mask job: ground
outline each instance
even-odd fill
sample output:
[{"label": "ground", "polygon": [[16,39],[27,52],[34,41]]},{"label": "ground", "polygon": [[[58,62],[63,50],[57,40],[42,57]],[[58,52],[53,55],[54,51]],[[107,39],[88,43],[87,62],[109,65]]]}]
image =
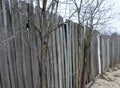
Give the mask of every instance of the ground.
[{"label": "ground", "polygon": [[120,64],[118,64],[112,68],[108,68],[106,72],[101,75],[100,78],[97,79],[91,88],[120,88]]}]

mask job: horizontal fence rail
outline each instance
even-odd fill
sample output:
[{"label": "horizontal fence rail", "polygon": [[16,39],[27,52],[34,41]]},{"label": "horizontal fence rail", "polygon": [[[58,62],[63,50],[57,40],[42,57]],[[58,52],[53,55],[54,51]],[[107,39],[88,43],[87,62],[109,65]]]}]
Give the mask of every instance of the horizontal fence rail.
[{"label": "horizontal fence rail", "polygon": [[[24,1],[19,0],[19,2],[16,0],[2,0],[0,3],[0,59],[0,88],[81,88],[82,78],[82,72],[84,69],[83,61],[84,55],[84,30],[83,26],[69,20],[64,22],[62,17],[52,13],[45,11],[45,20],[41,8],[38,6],[34,7],[32,3],[27,3]],[[103,72],[110,66],[112,66],[120,61],[120,36],[116,35],[110,35],[112,36],[105,35],[101,35],[96,31],[94,31],[90,45],[87,61],[88,62],[87,71],[87,76],[86,87],[90,86],[93,80],[94,80]]]}]

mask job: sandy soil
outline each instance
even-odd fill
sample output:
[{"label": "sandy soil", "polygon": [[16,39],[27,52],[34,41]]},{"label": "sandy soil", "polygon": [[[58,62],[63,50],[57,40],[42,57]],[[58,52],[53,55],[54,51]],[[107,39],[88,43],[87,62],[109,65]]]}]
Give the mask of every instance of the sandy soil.
[{"label": "sandy soil", "polygon": [[120,65],[116,65],[115,67],[111,69],[112,68],[107,69],[107,71],[101,75],[101,77],[95,81],[95,82],[91,88],[120,88]]}]

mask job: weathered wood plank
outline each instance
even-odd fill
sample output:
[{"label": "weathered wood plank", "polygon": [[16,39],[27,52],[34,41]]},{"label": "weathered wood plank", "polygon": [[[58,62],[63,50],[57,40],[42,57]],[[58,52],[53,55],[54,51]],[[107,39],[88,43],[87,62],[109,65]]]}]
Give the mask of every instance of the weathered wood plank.
[{"label": "weathered wood plank", "polygon": [[36,30],[34,24],[35,26],[35,24],[34,20],[35,22],[34,17],[34,11],[33,13],[34,10],[32,2],[31,4],[28,4],[28,17],[29,23],[28,21],[29,28],[28,32],[29,30],[29,38],[30,50],[31,58],[32,72],[33,87],[34,88],[39,88],[39,71],[38,68],[39,70],[38,58],[37,43],[37,35]]},{"label": "weathered wood plank", "polygon": [[[54,48],[53,43],[53,37],[52,33],[53,35],[53,31],[50,35],[50,46],[51,60],[50,62],[51,66],[51,88],[55,88],[55,84],[54,84],[55,82],[54,77],[55,79],[54,66],[54,57],[53,46]],[[55,15],[51,14],[51,24],[49,24],[53,26],[54,20],[54,16]],[[52,29],[53,28],[49,29],[52,30]]]},{"label": "weathered wood plank", "polygon": [[[47,83],[49,88],[55,88],[55,83],[54,85],[55,82],[54,77],[55,79],[54,75],[55,77],[54,70],[54,56],[53,47],[57,47],[55,46],[53,46],[54,39],[53,38],[53,32],[52,32],[47,35],[48,39],[48,58],[49,62],[48,61],[47,66],[48,64],[49,63],[49,67],[48,65],[47,67],[48,74],[47,78],[48,78],[47,82],[48,81]],[[47,17],[48,22],[47,20],[48,24],[48,29],[49,27],[51,28],[46,31],[48,31],[53,30],[52,28],[54,24],[55,26],[54,22],[55,24],[55,19],[53,18],[57,16],[53,16],[55,15],[49,13],[49,15]],[[55,31],[56,30],[54,30],[54,31]],[[51,77],[48,77],[49,76]]]},{"label": "weathered wood plank", "polygon": [[91,70],[90,75],[90,79],[91,81],[94,77],[94,60],[93,49],[94,49],[93,46],[93,41],[91,41],[90,50],[90,64]]},{"label": "weathered wood plank", "polygon": [[41,56],[41,48],[42,50],[41,43],[41,34],[40,30],[41,32],[40,28],[41,24],[40,22],[42,18],[41,17],[42,11],[41,13],[41,8],[38,6],[36,6],[35,11],[35,20],[34,18],[35,22],[35,26],[37,30],[36,29],[37,33],[37,44],[38,56],[39,70],[39,75],[40,79],[39,77],[40,82],[39,80],[39,86],[42,87],[42,81],[41,83],[42,78],[42,74],[41,76],[42,71],[41,66],[42,68],[42,63],[41,59],[42,61]]},{"label": "weathered wood plank", "polygon": [[[61,62],[61,54],[60,47],[61,49],[60,42],[60,28],[59,28],[57,29],[56,30],[56,37],[57,49],[57,55],[58,63],[58,67],[59,79],[58,80],[59,84],[59,88],[62,88],[62,75]],[[58,17],[58,19],[59,19],[59,18]]]},{"label": "weathered wood plank", "polygon": [[15,52],[16,56],[15,54],[16,58],[15,56],[16,60],[15,58],[16,63],[16,67],[17,77],[18,80],[15,81],[18,81],[18,87],[20,88],[24,88],[24,83],[23,68],[23,62],[22,51],[22,47],[21,43],[22,45],[21,38],[21,34],[20,19],[20,13],[18,9],[19,7],[18,1],[14,0],[12,0],[10,1],[11,5],[11,11],[12,25],[13,35],[17,36],[14,38],[15,51],[16,53]]},{"label": "weathered wood plank", "polygon": [[[50,87],[51,83],[51,78],[50,80],[51,76],[51,74],[50,70],[51,72],[50,67],[50,58],[51,60],[50,51],[50,33],[49,36],[48,34],[46,38],[45,38],[47,42],[46,45],[47,50],[46,51],[46,56],[47,54],[46,59],[46,69],[47,83],[47,88],[50,88],[51,86]],[[49,12],[46,12],[46,21],[44,21],[48,23],[46,24],[45,22],[46,27],[45,31],[46,31],[51,30],[49,28],[51,20],[50,17],[51,16]],[[47,32],[45,32],[45,33],[46,33]]]},{"label": "weathered wood plank", "polygon": [[31,44],[27,41],[29,40],[28,35],[28,30],[27,32],[28,28],[26,28],[26,25],[28,25],[27,22],[28,24],[27,20],[28,22],[26,13],[27,11],[27,3],[26,5],[25,1],[22,1],[18,4],[20,4],[21,13],[23,14],[20,14],[21,28],[22,43],[22,48],[23,62],[23,66],[24,76],[25,88],[32,88],[32,73],[31,66],[30,53],[30,49],[29,44]]},{"label": "weathered wood plank", "polygon": [[[64,84],[65,80],[65,73],[64,75],[65,71],[65,66],[64,62],[65,64],[64,59],[65,61],[64,54],[64,41],[65,43],[64,38],[64,26],[60,27],[59,31],[60,29],[60,45],[61,59],[61,67],[62,73],[61,71],[62,76],[61,81],[62,79],[62,88],[65,88],[65,82]],[[62,17],[58,18],[60,19],[60,23],[63,23],[63,21]]]},{"label": "weathered wood plank", "polygon": [[70,75],[69,73],[70,80],[69,84],[70,82],[70,87],[68,88],[72,88],[72,74],[73,76],[72,71],[72,64],[71,51],[72,51],[71,46],[72,48],[71,44],[72,40],[71,42],[71,34],[72,26],[72,22],[70,22],[70,29],[68,29],[69,31],[70,36],[68,37],[70,37],[69,44],[70,42],[69,46],[70,56],[69,55],[70,59],[69,57],[70,61],[69,64],[70,64],[69,68],[70,66],[69,70],[70,68]]},{"label": "weathered wood plank", "polygon": [[67,58],[66,51],[66,25],[64,25],[63,30],[63,47],[64,59],[64,88],[66,88],[67,84],[67,76],[66,71],[67,73],[66,61],[67,61],[66,58]]},{"label": "weathered wood plank", "polygon": [[102,53],[102,71],[104,71],[105,65],[104,57],[105,59],[104,50],[104,42],[103,38],[101,39],[102,45],[101,43]]},{"label": "weathered wood plank", "polygon": [[[68,36],[68,28],[69,26],[67,22],[66,24],[66,64],[65,62],[66,66],[66,88],[69,88],[69,63],[68,50],[68,38],[71,36]],[[70,51],[69,50],[69,52],[70,52]]]},{"label": "weathered wood plank", "polygon": [[54,67],[53,62],[53,58],[52,54],[53,56],[52,51],[53,47],[52,46],[52,34],[53,33],[49,34],[48,45],[48,50],[49,48],[48,54],[49,58],[48,56],[49,62],[49,71],[48,69],[49,73],[50,78],[49,76],[49,81],[50,85],[49,83],[49,88],[54,88],[54,76],[53,71],[54,73],[54,69],[53,65]]},{"label": "weathered wood plank", "polygon": [[[95,60],[94,58],[94,65],[95,63],[94,68],[96,65],[95,72],[95,78],[99,73],[99,69],[98,65],[99,67],[98,62],[98,43],[97,36],[97,32],[95,30],[93,38],[94,40],[93,39],[94,43],[94,52],[95,58],[94,56]],[[97,52],[96,53],[96,51],[97,51]]]},{"label": "weathered wood plank", "polygon": [[74,43],[75,38],[74,31],[75,33],[74,28],[74,23],[72,23],[71,28],[71,47],[72,51],[71,49],[71,54],[72,58],[71,56],[72,62],[72,88],[75,88],[75,83],[76,85],[75,80],[75,73],[76,75],[75,70],[75,41]]},{"label": "weathered wood plank", "polygon": [[[77,29],[78,28],[77,32],[78,34],[78,88],[81,88],[81,83],[82,79],[81,81],[82,77],[83,66],[84,60],[83,62],[84,52],[84,30],[83,25],[79,24],[76,25],[78,25]],[[90,49],[89,48],[89,50],[90,50]],[[88,56],[89,58],[89,55]],[[89,59],[88,58],[88,60],[89,60]],[[89,71],[89,68],[88,69]]]},{"label": "weathered wood plank", "polygon": [[64,57],[63,48],[64,50],[63,44],[64,40],[63,42],[63,27],[61,27],[60,31],[61,43],[61,52],[60,50],[61,54],[61,64],[62,68],[61,66],[62,72],[62,88],[65,88],[64,79]]},{"label": "weathered wood plank", "polygon": [[78,25],[76,23],[75,25],[75,30],[74,28],[75,32],[75,41],[74,39],[75,45],[75,65],[76,63],[75,67],[76,69],[75,71],[76,75],[75,73],[76,77],[76,88],[78,88],[78,32],[77,34],[78,29]]},{"label": "weathered wood plank", "polygon": [[[14,43],[13,39],[12,39],[10,40],[9,40],[5,42],[7,47],[8,61],[9,67],[9,71],[10,81],[12,88],[14,88],[18,87],[17,81],[15,81],[17,78],[16,70],[14,69],[16,68],[15,64],[16,66],[15,61],[15,52],[14,48],[15,50]],[[7,28],[6,33],[7,33],[6,37],[8,38],[12,36],[14,36],[13,33],[12,28],[12,24],[11,17],[10,8],[8,7],[11,7],[7,4],[6,5],[6,10],[7,24]],[[10,3],[7,1],[6,1],[6,3]]]},{"label": "weathered wood plank", "polygon": [[67,39],[66,48],[67,52],[66,50],[67,58],[66,57],[67,62],[66,65],[67,73],[66,71],[67,83],[67,87],[65,88],[71,88],[72,86],[72,75],[71,62],[71,28],[70,27],[71,23],[69,21],[66,25],[66,33]]},{"label": "weathered wood plank", "polygon": [[109,44],[109,40],[108,38],[106,43],[107,47],[107,51],[106,49],[107,52],[106,55],[107,53],[107,59],[106,57],[107,61],[107,67],[109,67],[110,63],[110,59],[109,48],[110,50]]},{"label": "weathered wood plank", "polygon": [[54,78],[55,82],[54,80],[55,84],[54,82],[55,86],[55,88],[58,88],[58,73],[57,68],[58,68],[57,64],[57,60],[55,59],[57,59],[56,50],[56,41],[55,43],[56,39],[56,35],[54,30],[52,33],[53,45],[53,51],[54,63],[54,75],[55,73]]},{"label": "weathered wood plank", "polygon": [[[2,82],[2,87],[5,88],[10,88],[11,85],[10,80],[9,71],[8,60],[7,49],[7,45],[3,43],[3,44],[0,50],[1,55],[0,62],[0,66],[1,74],[0,72],[1,76]],[[6,0],[2,0],[0,3],[1,4],[1,8],[0,8],[3,12],[2,11],[2,16],[0,13],[1,22],[1,26],[0,24],[1,28],[0,34],[1,32],[0,36],[1,34],[0,42],[1,40],[1,42],[7,38],[7,29],[8,31],[7,26],[8,28],[7,19],[7,11],[6,7],[7,9],[6,4],[8,4],[8,1]]]},{"label": "weathered wood plank", "polygon": [[55,84],[53,83],[55,83],[54,76],[55,76],[54,71],[54,62],[53,49],[53,45],[52,47],[53,43],[52,34],[51,32],[51,50],[50,48],[51,55],[51,62],[50,60],[51,68],[51,88],[55,88]]},{"label": "weathered wood plank", "polygon": [[101,74],[101,64],[100,51],[100,36],[101,35],[97,34],[97,38],[98,46],[98,64],[99,70],[99,74]]}]

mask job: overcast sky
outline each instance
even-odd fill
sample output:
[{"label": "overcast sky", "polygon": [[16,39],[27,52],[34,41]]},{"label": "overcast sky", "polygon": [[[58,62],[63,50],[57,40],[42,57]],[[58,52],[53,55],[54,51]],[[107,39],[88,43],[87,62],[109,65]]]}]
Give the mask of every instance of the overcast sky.
[{"label": "overcast sky", "polygon": [[[110,10],[111,17],[109,21],[109,23],[106,27],[106,24],[105,27],[102,28],[104,32],[116,32],[120,34],[120,0],[105,0],[106,2],[105,1],[106,5],[105,3],[106,7],[105,5],[106,9],[108,7],[109,9],[110,6],[108,5],[112,5],[111,8],[111,12]],[[68,4],[66,7],[66,3],[73,3],[68,1],[70,0],[58,0],[65,3],[61,3],[60,6],[61,8],[59,10],[60,15],[61,15],[66,18],[70,16],[68,15],[71,14],[74,8],[72,7],[75,7],[71,5],[73,4]],[[74,16],[73,18],[74,22],[76,20]],[[67,9],[67,11],[65,10],[63,9]]]},{"label": "overcast sky", "polygon": [[[108,6],[109,8],[109,3],[112,3],[112,10],[110,11],[111,15],[111,18],[108,25],[102,28],[102,29],[106,29],[102,31],[109,32],[115,32],[120,33],[120,0],[104,0],[108,3],[105,4],[107,9]],[[73,3],[69,1],[71,0],[58,0],[60,1],[59,8],[59,12],[58,10],[59,14],[60,15],[66,19],[68,16],[69,18],[69,16],[74,10],[74,6],[71,4],[67,4],[69,3]],[[78,20],[73,16],[72,20],[74,21]],[[52,0],[47,0],[50,1]]]},{"label": "overcast sky", "polygon": [[115,13],[115,17],[114,17],[112,21],[111,19],[112,25],[116,28],[112,30],[115,31],[119,33],[120,33],[120,0],[111,0],[114,1],[115,5],[113,5],[114,8],[113,13]]}]

